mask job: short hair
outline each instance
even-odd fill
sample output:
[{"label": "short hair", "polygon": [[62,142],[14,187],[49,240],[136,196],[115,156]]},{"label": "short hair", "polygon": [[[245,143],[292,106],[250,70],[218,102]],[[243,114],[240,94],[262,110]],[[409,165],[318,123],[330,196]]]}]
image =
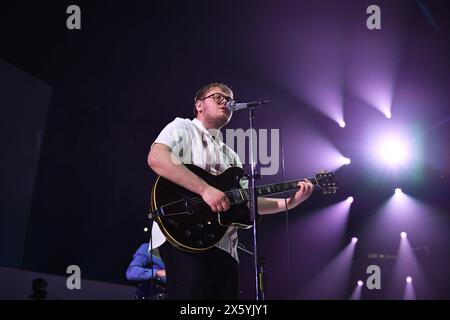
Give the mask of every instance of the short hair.
[{"label": "short hair", "polygon": [[231,89],[226,85],[222,83],[216,82],[214,82],[206,85],[200,88],[197,92],[194,99],[194,115],[196,118],[197,114],[197,110],[195,104],[196,101],[203,99],[206,93],[212,88],[217,87],[219,88],[226,93],[231,96],[233,96],[233,93]]}]

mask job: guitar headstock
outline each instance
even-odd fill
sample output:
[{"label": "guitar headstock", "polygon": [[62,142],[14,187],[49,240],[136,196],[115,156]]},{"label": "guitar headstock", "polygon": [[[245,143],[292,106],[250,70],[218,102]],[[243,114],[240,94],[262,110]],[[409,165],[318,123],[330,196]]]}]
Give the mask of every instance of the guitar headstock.
[{"label": "guitar headstock", "polygon": [[327,172],[323,170],[318,173],[317,173],[315,179],[316,177],[317,184],[321,189],[323,194],[334,194],[338,188],[337,182],[333,172]]}]

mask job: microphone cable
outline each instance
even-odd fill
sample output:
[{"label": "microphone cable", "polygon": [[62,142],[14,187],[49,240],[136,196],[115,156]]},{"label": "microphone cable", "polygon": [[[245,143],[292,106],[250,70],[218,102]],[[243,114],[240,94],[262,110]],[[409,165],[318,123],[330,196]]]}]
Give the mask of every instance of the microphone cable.
[{"label": "microphone cable", "polygon": [[[281,166],[283,191],[285,206],[285,223],[286,227],[287,249],[287,254],[288,272],[290,292],[292,299],[295,299],[295,294],[293,276],[292,268],[291,251],[291,238],[289,224],[289,212],[286,195],[286,189],[285,185],[286,181],[285,170],[285,162],[283,142],[283,134],[281,116],[281,112],[277,112],[280,131],[280,140],[281,162]],[[278,106],[274,100],[273,105]]]}]

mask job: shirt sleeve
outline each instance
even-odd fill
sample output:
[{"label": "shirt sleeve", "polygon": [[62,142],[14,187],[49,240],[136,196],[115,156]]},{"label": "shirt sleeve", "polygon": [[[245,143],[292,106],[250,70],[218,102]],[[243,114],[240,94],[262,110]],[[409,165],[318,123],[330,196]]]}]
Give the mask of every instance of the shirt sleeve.
[{"label": "shirt sleeve", "polygon": [[[154,274],[156,278],[156,271],[160,270],[165,268],[163,261],[159,258],[155,256],[152,258],[146,246],[142,245],[135,253],[131,262],[126,272],[126,276],[128,280],[137,281],[147,280],[151,279]],[[153,261],[153,267],[151,267],[152,259]],[[161,280],[165,282],[165,278]]]},{"label": "shirt sleeve", "polygon": [[126,276],[128,280],[136,281],[147,280],[151,279],[155,271],[156,270],[154,270],[148,266],[148,260],[146,256],[142,254],[135,254],[132,261],[129,266],[126,272]]},{"label": "shirt sleeve", "polygon": [[167,145],[171,150],[174,155],[184,163],[190,163],[190,159],[192,147],[192,142],[190,130],[192,124],[189,119],[183,119],[178,117],[166,126],[160,133],[156,139],[153,143],[159,143]]}]

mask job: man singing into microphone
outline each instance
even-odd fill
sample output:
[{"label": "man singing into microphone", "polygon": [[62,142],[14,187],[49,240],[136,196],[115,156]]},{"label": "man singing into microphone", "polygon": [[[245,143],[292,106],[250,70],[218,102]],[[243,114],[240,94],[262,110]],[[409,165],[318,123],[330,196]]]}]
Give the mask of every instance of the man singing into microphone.
[{"label": "man singing into microphone", "polygon": [[[148,164],[155,173],[199,195],[213,212],[226,212],[230,207],[229,199],[222,191],[208,184],[202,179],[189,170],[184,164],[192,164],[202,168],[213,174],[218,174],[232,166],[238,166],[242,168],[242,164],[237,154],[219,138],[220,129],[230,121],[232,113],[227,106],[227,102],[233,100],[233,93],[229,87],[221,83],[211,83],[199,89],[194,100],[194,112],[195,116],[194,120],[177,118],[164,128],[154,142],[148,155]],[[238,239],[236,227],[229,227],[223,238],[211,249],[198,253],[191,253],[183,251],[173,246],[167,241],[160,243],[153,241],[154,246],[159,246],[159,250],[166,267],[167,289],[169,299],[239,299],[238,255],[237,250]],[[270,214],[285,211],[285,198],[266,198],[258,197],[258,214]],[[303,181],[298,184],[299,190],[287,200],[288,209],[294,208],[309,197],[314,187],[310,182]],[[162,234],[155,222],[152,233]],[[243,188],[247,187],[246,182],[240,182]]]}]

